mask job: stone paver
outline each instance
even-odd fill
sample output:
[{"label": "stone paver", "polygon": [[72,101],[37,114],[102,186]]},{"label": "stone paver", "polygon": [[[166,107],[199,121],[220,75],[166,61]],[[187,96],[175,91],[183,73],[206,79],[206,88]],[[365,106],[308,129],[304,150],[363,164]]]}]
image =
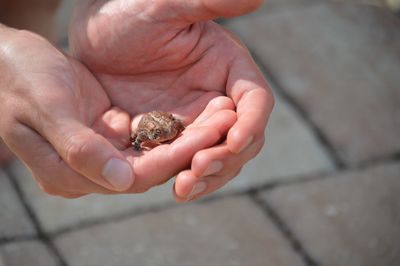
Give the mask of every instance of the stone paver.
[{"label": "stone paver", "polygon": [[78,223],[84,221],[102,218],[111,215],[115,215],[134,210],[156,205],[160,205],[174,202],[171,193],[171,184],[166,184],[163,186],[157,187],[150,191],[140,195],[125,195],[117,196],[91,195],[78,199],[66,199],[59,197],[49,196],[40,190],[28,171],[20,162],[15,162],[12,167],[13,172],[21,186],[30,204],[37,214],[39,220],[45,231],[52,231]]},{"label": "stone paver", "polygon": [[228,266],[232,265],[265,266],[289,266],[303,265],[298,256],[293,253],[288,244],[281,236],[274,226],[258,208],[247,197],[237,197],[206,204],[185,206],[170,210],[165,210],[158,213],[150,213],[115,223],[101,225],[64,235],[56,240],[56,244],[67,259],[70,266],[116,265],[120,266],[141,265],[163,266],[174,265],[198,266],[207,265],[221,265]]},{"label": "stone paver", "polygon": [[263,5],[257,10],[254,12],[250,14],[246,15],[247,16],[254,16],[270,14],[293,7],[300,8],[307,8],[311,5],[318,3],[322,1],[328,1],[326,0],[267,0],[269,1],[264,1]]},{"label": "stone paver", "polygon": [[294,7],[297,9],[307,9],[312,5],[329,2],[338,3],[349,3],[367,5],[371,5],[378,6],[382,8],[387,8],[386,0],[267,0],[269,1],[264,1],[263,5],[259,9],[252,13],[246,16],[250,16],[269,15],[278,12],[293,8]]},{"label": "stone paver", "polygon": [[361,4],[373,5],[381,7],[385,7],[387,2],[389,1],[385,0],[331,0],[329,1],[338,2],[350,2],[354,3]]},{"label": "stone paver", "polygon": [[0,208],[1,212],[0,219],[0,238],[11,238],[16,236],[31,235],[35,234],[35,230],[28,217],[16,193],[9,180],[4,173],[0,169]]},{"label": "stone paver", "polygon": [[[266,133],[267,143],[261,154],[247,165],[239,176],[221,191],[219,193],[239,191],[264,184],[272,180],[277,180],[285,178],[291,178],[302,175],[332,170],[333,166],[325,151],[315,139],[310,130],[290,107],[288,104],[278,98],[278,103],[271,117],[269,128]],[[18,161],[12,168],[30,203],[38,215],[39,220],[47,231],[53,231],[80,222],[100,218],[157,205],[170,204],[174,202],[171,192],[173,180],[142,195],[130,195],[107,197],[94,195],[75,200],[71,200],[45,195],[37,186],[28,172]]]},{"label": "stone paver", "polygon": [[312,132],[288,103],[277,97],[276,105],[270,119],[266,133],[266,143],[261,153],[246,165],[239,176],[234,179],[230,184],[221,190],[222,193],[235,190],[242,190],[261,185],[271,180],[277,180],[288,179],[313,173],[333,170],[334,167],[324,148],[315,138]]},{"label": "stone paver", "polygon": [[268,193],[264,193],[263,196],[289,226],[311,256],[325,266],[391,266],[400,265],[400,168],[400,163],[390,163],[361,171],[353,172],[330,178],[281,188]]},{"label": "stone paver", "polygon": [[312,121],[320,128],[337,150],[342,159],[351,164],[356,164],[378,157],[390,155],[400,150],[398,138],[400,134],[400,74],[400,20],[387,11],[373,6],[331,3],[327,0],[309,6],[287,5],[278,12],[262,12],[255,16],[244,17],[228,22],[229,27],[238,33],[266,65],[284,89],[296,99],[308,113]]},{"label": "stone paver", "polygon": [[21,242],[8,244],[0,246],[0,266],[58,266],[57,261],[49,251],[46,246],[39,242],[35,241],[28,241],[26,242]]},{"label": "stone paver", "polygon": [[74,4],[75,4],[76,0],[64,0],[66,1],[61,1],[61,3],[59,6],[58,11],[55,16],[55,31],[59,33],[59,34],[63,36],[67,35],[69,23],[71,16]]}]

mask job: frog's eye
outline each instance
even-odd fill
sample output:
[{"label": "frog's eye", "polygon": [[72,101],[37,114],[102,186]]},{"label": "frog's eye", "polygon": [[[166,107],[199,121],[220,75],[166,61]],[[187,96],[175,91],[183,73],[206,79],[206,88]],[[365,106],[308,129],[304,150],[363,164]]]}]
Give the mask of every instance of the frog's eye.
[{"label": "frog's eye", "polygon": [[162,133],[160,129],[156,129],[156,133],[157,135],[161,135]]},{"label": "frog's eye", "polygon": [[155,139],[162,135],[162,133],[160,129],[156,129],[153,134],[153,138]]}]

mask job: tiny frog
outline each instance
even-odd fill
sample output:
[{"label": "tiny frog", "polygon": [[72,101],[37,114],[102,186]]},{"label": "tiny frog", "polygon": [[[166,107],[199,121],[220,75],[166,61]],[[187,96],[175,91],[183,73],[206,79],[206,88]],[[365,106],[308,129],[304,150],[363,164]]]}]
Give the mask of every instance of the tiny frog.
[{"label": "tiny frog", "polygon": [[161,144],[168,141],[172,140],[180,134],[185,128],[182,122],[178,119],[174,117],[171,113],[159,111],[153,111],[148,113],[144,114],[140,121],[136,130],[132,132],[131,138],[131,142],[134,149],[138,151],[145,147],[157,145]]}]

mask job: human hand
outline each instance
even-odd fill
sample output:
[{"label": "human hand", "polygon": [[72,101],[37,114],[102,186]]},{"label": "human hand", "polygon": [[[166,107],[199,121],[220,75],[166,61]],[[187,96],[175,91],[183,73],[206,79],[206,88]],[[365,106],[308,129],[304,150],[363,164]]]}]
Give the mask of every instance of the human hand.
[{"label": "human hand", "polygon": [[[149,152],[146,158],[138,156],[130,146],[129,138],[130,126],[130,116],[112,103],[103,88],[86,68],[77,61],[64,55],[44,39],[32,33],[7,29],[0,26],[0,72],[2,76],[0,83],[0,111],[2,115],[0,122],[0,135],[11,149],[18,155],[32,171],[35,178],[43,190],[50,194],[71,198],[77,197],[90,193],[101,193],[105,194],[142,192],[165,181],[190,163],[192,156],[199,150],[213,145],[221,138],[221,134],[229,128],[235,119],[233,111],[223,110],[213,116],[220,124],[216,125],[209,121],[195,123],[172,145],[165,145]],[[159,168],[150,163],[158,160]],[[225,115],[232,119],[223,120]],[[148,176],[155,176],[156,178],[144,178]]]},{"label": "human hand", "polygon": [[70,38],[72,53],[89,67],[104,87],[113,105],[119,106],[133,117],[152,110],[161,110],[179,114],[186,124],[201,120],[203,116],[209,117],[208,121],[216,125],[219,123],[212,116],[213,112],[235,110],[237,119],[227,130],[226,141],[217,145],[199,150],[193,157],[191,166],[177,175],[174,191],[177,201],[187,201],[212,192],[218,189],[238,174],[243,165],[260,151],[264,142],[264,132],[268,118],[273,106],[273,97],[268,86],[252,59],[248,51],[231,33],[209,20],[221,16],[229,17],[243,14],[257,8],[262,1],[199,0],[191,1],[176,0],[158,1],[134,0],[118,0],[114,1],[98,0],[96,1],[79,1],[72,22]]}]

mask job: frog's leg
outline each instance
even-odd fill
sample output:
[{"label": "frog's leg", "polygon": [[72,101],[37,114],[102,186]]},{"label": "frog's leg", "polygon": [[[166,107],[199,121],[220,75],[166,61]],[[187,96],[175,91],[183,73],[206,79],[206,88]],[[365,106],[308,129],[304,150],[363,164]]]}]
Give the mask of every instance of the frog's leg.
[{"label": "frog's leg", "polygon": [[[139,132],[141,133],[133,133],[135,134],[132,137],[132,142],[133,148],[137,151],[141,150],[141,145],[143,141],[149,140],[148,137],[145,133]],[[134,136],[134,139],[133,137]]]},{"label": "frog's leg", "polygon": [[132,132],[131,136],[130,137],[130,141],[132,145],[133,145],[137,137],[137,133],[136,132]]}]

